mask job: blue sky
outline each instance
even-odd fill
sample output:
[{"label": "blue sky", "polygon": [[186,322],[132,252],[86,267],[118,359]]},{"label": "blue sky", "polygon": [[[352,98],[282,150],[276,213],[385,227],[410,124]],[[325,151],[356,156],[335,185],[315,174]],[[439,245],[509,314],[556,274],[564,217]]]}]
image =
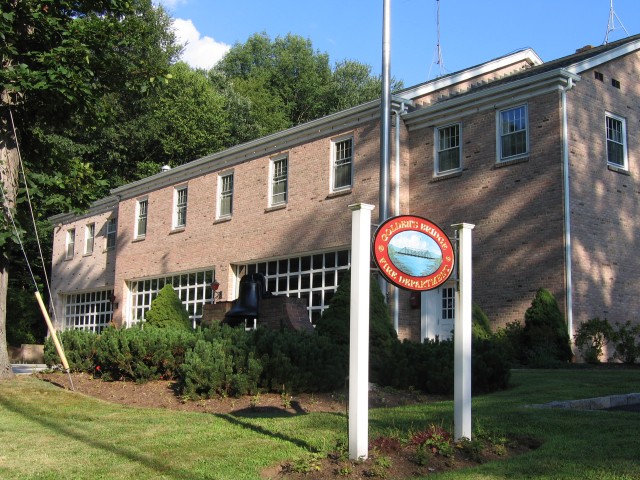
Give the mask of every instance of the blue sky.
[{"label": "blue sky", "polygon": [[[451,73],[530,46],[545,61],[565,56],[586,45],[601,45],[604,41],[610,18],[610,0],[439,0],[391,0],[391,74],[409,87],[434,78],[443,73]],[[252,33],[265,32],[272,38],[292,33],[310,39],[315,49],[329,54],[332,64],[347,58],[371,65],[374,74],[380,74],[382,60],[382,0],[323,0],[312,2],[305,0],[159,0],[173,18],[176,31],[183,42],[188,42],[183,59],[193,66],[209,68],[235,43],[245,41]],[[609,35],[609,42],[640,32],[640,0],[614,0],[614,29]],[[440,10],[440,43],[443,63],[437,64],[437,4]]]}]

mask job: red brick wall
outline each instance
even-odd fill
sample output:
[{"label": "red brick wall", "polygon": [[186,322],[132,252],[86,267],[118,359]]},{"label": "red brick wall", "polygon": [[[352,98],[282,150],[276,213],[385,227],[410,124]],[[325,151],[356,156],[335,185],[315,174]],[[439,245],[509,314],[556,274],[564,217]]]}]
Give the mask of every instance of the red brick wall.
[{"label": "red brick wall", "polygon": [[[569,113],[571,192],[571,215],[573,250],[573,280],[574,326],[593,317],[607,318],[611,322],[640,321],[640,285],[638,281],[640,262],[637,253],[640,249],[640,227],[638,223],[640,216],[640,138],[638,129],[640,125],[640,55],[633,54],[620,59],[615,63],[599,66],[595,69],[604,75],[603,81],[596,80],[592,69],[583,73],[582,80],[568,94],[570,105]],[[605,111],[626,118],[629,173],[625,174],[607,169],[605,125]],[[620,81],[620,89],[612,86],[612,78]]]},{"label": "red brick wall", "polygon": [[[207,174],[188,180],[188,210],[186,227],[178,232],[172,232],[173,186],[148,192],[148,224],[145,240],[133,240],[136,198],[122,200],[119,234],[124,246],[119,250],[115,281],[116,292],[120,292],[127,280],[175,272],[214,267],[225,300],[230,298],[234,280],[229,269],[231,264],[248,262],[259,259],[281,257],[320,250],[338,249],[350,245],[351,214],[347,205],[354,203],[376,203],[379,185],[379,127],[377,122],[369,122],[353,130],[348,130],[267,156],[259,157],[220,172],[234,171],[233,215],[229,221],[216,220],[218,173]],[[330,194],[331,140],[347,134],[354,135],[355,181],[351,191],[339,194]],[[269,159],[285,152],[289,157],[289,194],[286,208],[269,209]],[[122,320],[123,306],[122,302],[113,316],[118,323]],[[124,292],[115,294],[119,298],[125,298]]]},{"label": "red brick wall", "polygon": [[412,213],[429,218],[453,236],[452,223],[475,223],[473,234],[473,300],[486,312],[496,327],[522,319],[538,288],[543,287],[551,291],[564,306],[563,260],[562,181],[560,142],[559,94],[555,92],[528,100],[529,135],[530,152],[526,161],[505,165],[496,165],[496,111],[480,112],[461,118],[463,171],[461,175],[438,180],[433,176],[434,138],[433,128],[426,128],[412,132],[409,144],[412,152],[410,182]]}]

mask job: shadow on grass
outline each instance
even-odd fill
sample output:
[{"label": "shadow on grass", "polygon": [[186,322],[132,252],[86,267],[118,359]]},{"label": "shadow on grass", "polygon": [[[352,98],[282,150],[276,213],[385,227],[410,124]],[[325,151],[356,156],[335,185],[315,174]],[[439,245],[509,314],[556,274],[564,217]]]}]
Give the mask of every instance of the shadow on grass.
[{"label": "shadow on grass", "polygon": [[8,410],[57,434],[62,435],[83,443],[92,447],[104,450],[133,462],[143,465],[151,470],[156,471],[164,477],[168,477],[176,479],[194,479],[194,473],[183,469],[177,469],[151,456],[134,452],[129,449],[99,439],[69,426],[67,421],[60,420],[60,421],[53,420],[48,413],[31,405],[27,407],[19,404],[0,393],[0,404]]},{"label": "shadow on grass", "polygon": [[[251,423],[242,419],[259,418],[264,418],[291,417],[299,415],[275,407],[264,407],[261,411],[259,407],[255,409],[248,408],[236,411],[231,414],[214,414],[214,416],[228,422],[233,425],[247,429],[259,434],[264,435],[287,442],[313,453],[319,453],[318,449],[305,441],[277,432],[272,431],[260,426]],[[340,415],[335,413],[332,415]]]}]

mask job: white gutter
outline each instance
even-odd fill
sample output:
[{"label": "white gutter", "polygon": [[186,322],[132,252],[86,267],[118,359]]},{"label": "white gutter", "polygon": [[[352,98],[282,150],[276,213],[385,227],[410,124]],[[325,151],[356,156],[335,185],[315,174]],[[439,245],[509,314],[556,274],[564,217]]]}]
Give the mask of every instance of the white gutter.
[{"label": "white gutter", "polygon": [[574,86],[573,80],[569,78],[566,86],[561,91],[562,115],[562,144],[563,178],[564,239],[565,273],[565,312],[569,337],[573,340],[573,321],[572,298],[572,260],[571,237],[571,216],[570,203],[569,160],[568,118],[566,92]]},{"label": "white gutter", "polygon": [[[394,215],[397,216],[400,214],[400,127],[401,119],[400,115],[405,111],[405,106],[403,103],[400,109],[394,110],[395,118],[395,130],[394,147],[395,151],[394,160],[395,174],[394,197]],[[393,296],[392,313],[394,330],[398,333],[399,329],[399,288],[394,286]]]}]

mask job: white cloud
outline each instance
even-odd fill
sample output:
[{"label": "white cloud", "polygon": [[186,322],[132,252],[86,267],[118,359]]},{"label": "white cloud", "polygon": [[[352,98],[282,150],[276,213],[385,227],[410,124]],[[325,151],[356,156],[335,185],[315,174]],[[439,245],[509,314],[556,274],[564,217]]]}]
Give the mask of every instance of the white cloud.
[{"label": "white cloud", "polygon": [[213,38],[206,36],[201,36],[191,19],[174,19],[172,23],[178,42],[185,46],[182,56],[182,60],[195,68],[211,69],[229,50],[230,46],[221,42],[216,42]]}]

